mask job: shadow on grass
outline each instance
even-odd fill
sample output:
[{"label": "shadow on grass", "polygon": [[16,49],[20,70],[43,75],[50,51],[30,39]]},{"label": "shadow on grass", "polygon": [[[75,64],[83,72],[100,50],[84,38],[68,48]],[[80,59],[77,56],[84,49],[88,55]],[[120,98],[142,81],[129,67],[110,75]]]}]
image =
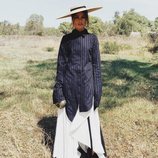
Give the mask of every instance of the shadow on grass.
[{"label": "shadow on grass", "polygon": [[32,86],[33,87],[41,89],[52,89],[52,88],[54,84],[56,73],[56,65],[57,67],[56,59],[52,60],[53,59],[47,59],[49,60],[39,61],[33,61],[31,60],[27,62],[28,64],[25,69],[26,69],[26,70],[30,75],[33,79]]},{"label": "shadow on grass", "polygon": [[[102,71],[103,89],[103,93],[102,97],[101,106],[104,109],[113,108],[117,106],[120,106],[131,98],[134,97],[145,98],[153,102],[158,102],[158,64],[145,63],[136,61],[122,60],[115,60],[113,61],[102,61],[101,65]],[[51,84],[54,82],[56,73],[56,60],[44,60],[46,61],[34,62],[29,62],[26,68],[30,75],[34,78],[34,82],[39,82],[36,86],[40,89],[42,84],[44,81],[43,88],[48,89],[46,88],[51,88]],[[44,136],[42,143],[49,147],[50,151],[52,156],[53,152],[54,142],[56,128],[56,124],[57,118],[55,117],[44,117],[38,122],[38,126],[43,130]],[[49,82],[50,86],[47,87],[47,85],[45,81]]]},{"label": "shadow on grass", "polygon": [[151,101],[156,102],[158,101],[158,65],[156,64],[154,65],[150,63],[144,63],[136,61],[122,60],[117,60],[113,61],[102,61],[102,69],[103,89],[103,96],[102,106],[105,108],[112,108],[121,105],[125,102],[126,102],[128,98],[135,97],[143,97]]},{"label": "shadow on grass", "polygon": [[38,123],[37,125],[42,129],[44,135],[44,139],[42,140],[42,144],[46,145],[48,148],[49,146],[49,148],[51,152],[51,157],[53,157],[54,142],[56,129],[57,117],[43,117]]},{"label": "shadow on grass", "polygon": [[[158,64],[146,63],[137,61],[123,60],[113,60],[109,61],[102,61],[101,65],[102,71],[103,88],[103,92],[101,104],[101,107],[106,108],[112,108],[118,106],[120,106],[130,98],[134,97],[145,98],[151,101],[156,102],[158,101]],[[32,85],[41,88],[48,88],[52,89],[52,88],[54,84],[56,73],[56,59],[53,60],[51,59],[47,60],[38,62],[28,62],[28,66],[26,68],[29,73],[35,78],[35,83]]]},{"label": "shadow on grass", "polygon": [[[57,63],[56,64],[56,59],[46,59],[48,60],[40,61],[34,61],[30,60],[27,62],[28,66],[27,64],[26,69],[32,76],[36,77],[36,74],[38,78],[40,76],[43,77],[41,76],[46,77],[43,79],[51,79],[52,81],[52,75],[55,76]],[[46,76],[45,74],[46,72]]]},{"label": "shadow on grass", "polygon": [[[28,61],[28,64],[26,68],[27,71],[32,78],[34,80],[30,83],[32,84],[31,86],[32,88],[41,89],[48,89],[48,92],[51,88],[52,89],[55,79],[56,73],[56,60],[48,59],[49,60],[39,61],[31,61],[33,60]],[[51,157],[53,157],[54,141],[55,136],[56,128],[57,117],[53,116],[54,117],[44,117],[36,124],[42,129],[43,133],[43,137],[42,144],[46,145],[50,150],[51,154]],[[47,102],[50,100],[46,97],[41,98],[43,102]],[[37,94],[36,94],[37,96],[39,95]]]}]

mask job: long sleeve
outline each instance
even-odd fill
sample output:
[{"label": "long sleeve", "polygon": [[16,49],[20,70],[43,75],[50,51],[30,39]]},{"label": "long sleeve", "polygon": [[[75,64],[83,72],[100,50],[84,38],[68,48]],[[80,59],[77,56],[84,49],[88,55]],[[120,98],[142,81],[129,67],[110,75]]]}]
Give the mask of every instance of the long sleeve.
[{"label": "long sleeve", "polygon": [[94,108],[98,107],[101,99],[102,91],[102,86],[101,71],[101,64],[100,57],[99,44],[98,40],[96,36],[94,36],[94,41],[93,45],[92,58],[93,71],[94,87]]},{"label": "long sleeve", "polygon": [[63,39],[65,38],[62,38],[61,43],[59,49],[57,63],[57,67],[56,80],[53,90],[53,103],[55,104],[61,102],[62,100],[66,100],[65,99],[63,92],[63,81],[65,69],[66,61],[66,56]]}]

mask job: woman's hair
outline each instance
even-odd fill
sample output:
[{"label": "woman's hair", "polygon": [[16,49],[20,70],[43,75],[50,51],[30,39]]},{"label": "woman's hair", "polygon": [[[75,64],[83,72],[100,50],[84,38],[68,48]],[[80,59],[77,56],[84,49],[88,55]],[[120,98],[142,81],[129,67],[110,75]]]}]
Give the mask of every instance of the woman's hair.
[{"label": "woman's hair", "polygon": [[[87,10],[82,12],[84,13],[87,24],[88,27],[89,23],[88,11]],[[73,22],[75,15],[78,13],[73,14],[71,15],[72,19]]]}]

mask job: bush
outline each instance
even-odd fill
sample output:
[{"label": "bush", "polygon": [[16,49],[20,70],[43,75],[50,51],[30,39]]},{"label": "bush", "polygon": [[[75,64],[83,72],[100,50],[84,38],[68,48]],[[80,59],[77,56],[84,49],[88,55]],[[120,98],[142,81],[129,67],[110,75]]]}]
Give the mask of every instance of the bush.
[{"label": "bush", "polygon": [[59,29],[52,27],[46,27],[48,28],[44,28],[44,33],[43,34],[47,36],[58,36],[59,37],[63,35],[60,31]]},{"label": "bush", "polygon": [[49,52],[53,52],[54,51],[54,47],[48,47],[45,49]]},{"label": "bush", "polygon": [[109,54],[115,54],[119,52],[120,51],[124,50],[128,50],[132,49],[132,46],[126,44],[122,44],[120,45],[115,42],[105,42],[103,45],[103,49],[102,53]]},{"label": "bush", "polygon": [[103,46],[103,53],[110,54],[114,54],[118,52],[119,52],[120,48],[118,44],[115,42],[105,42],[105,44]]},{"label": "bush", "polygon": [[132,46],[127,44],[123,44],[119,46],[119,49],[122,50],[131,50],[132,48]]},{"label": "bush", "polygon": [[153,47],[148,50],[153,53],[158,53],[158,43],[155,43]]},{"label": "bush", "polygon": [[158,36],[153,40],[156,40],[152,42],[154,42],[153,47],[149,48],[149,51],[153,53],[158,53]]},{"label": "bush", "polygon": [[158,37],[158,33],[149,33],[148,35],[150,42],[155,43],[157,41]]}]

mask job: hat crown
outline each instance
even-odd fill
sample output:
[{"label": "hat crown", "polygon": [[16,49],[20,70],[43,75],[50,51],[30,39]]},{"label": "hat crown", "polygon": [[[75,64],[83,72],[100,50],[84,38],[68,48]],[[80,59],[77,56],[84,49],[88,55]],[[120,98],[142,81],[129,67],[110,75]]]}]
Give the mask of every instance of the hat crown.
[{"label": "hat crown", "polygon": [[70,8],[70,12],[74,11],[79,9],[86,8],[86,6],[78,6]]}]

